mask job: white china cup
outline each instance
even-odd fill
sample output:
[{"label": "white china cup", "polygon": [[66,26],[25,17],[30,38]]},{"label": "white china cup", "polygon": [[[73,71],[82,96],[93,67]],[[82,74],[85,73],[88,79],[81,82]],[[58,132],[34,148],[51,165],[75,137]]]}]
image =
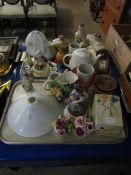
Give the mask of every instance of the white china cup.
[{"label": "white china cup", "polygon": [[69,45],[69,52],[70,54],[74,52],[76,49],[80,48],[80,44],[75,42],[71,43]]}]

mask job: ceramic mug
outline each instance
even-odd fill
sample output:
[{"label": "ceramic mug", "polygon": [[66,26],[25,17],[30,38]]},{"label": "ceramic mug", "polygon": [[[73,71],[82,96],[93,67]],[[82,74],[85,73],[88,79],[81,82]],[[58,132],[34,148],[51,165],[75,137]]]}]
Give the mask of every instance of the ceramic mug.
[{"label": "ceramic mug", "polygon": [[80,81],[81,82],[84,84],[84,83],[87,84],[89,83],[93,76],[95,71],[93,66],[91,64],[87,63],[82,63],[84,64],[80,64],[77,68],[77,72],[78,78]]},{"label": "ceramic mug", "polygon": [[52,71],[48,77],[47,81],[44,82],[43,86],[45,90],[50,90],[50,86],[51,82],[52,81],[54,80],[61,74],[55,71]]},{"label": "ceramic mug", "polygon": [[80,44],[75,42],[71,43],[69,45],[69,53],[73,53],[76,49],[80,48]]}]

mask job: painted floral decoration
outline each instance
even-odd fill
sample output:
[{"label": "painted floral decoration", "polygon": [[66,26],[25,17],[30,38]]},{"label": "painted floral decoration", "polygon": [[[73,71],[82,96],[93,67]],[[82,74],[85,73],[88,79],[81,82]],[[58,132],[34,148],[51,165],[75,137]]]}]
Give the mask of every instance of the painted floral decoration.
[{"label": "painted floral decoration", "polygon": [[118,109],[116,109],[114,104],[118,102],[120,100],[118,96],[112,95],[101,95],[99,99],[97,99],[97,102],[101,104],[100,105],[104,106],[103,107],[102,115],[104,112],[109,112],[111,115],[112,111],[111,112],[112,108],[113,107],[114,107],[116,111]]},{"label": "painted floral decoration", "polygon": [[75,134],[75,136],[82,138],[89,136],[93,131],[94,133],[94,127],[93,122],[89,119],[88,119],[83,116],[79,116],[74,119],[75,118],[69,117],[65,117],[62,115],[61,115],[53,122],[52,126],[53,124],[55,134],[57,134],[59,136],[64,136],[68,134]]}]

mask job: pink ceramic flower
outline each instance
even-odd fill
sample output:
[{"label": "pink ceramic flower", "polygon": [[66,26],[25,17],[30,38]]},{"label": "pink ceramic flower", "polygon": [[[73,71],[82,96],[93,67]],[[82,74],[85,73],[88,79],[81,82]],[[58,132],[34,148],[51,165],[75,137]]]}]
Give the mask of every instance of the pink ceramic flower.
[{"label": "pink ceramic flower", "polygon": [[77,127],[75,130],[76,137],[77,136],[82,138],[86,136],[85,133],[84,129],[80,127]]},{"label": "pink ceramic flower", "polygon": [[84,117],[83,116],[79,116],[75,118],[75,123],[76,127],[84,127]]},{"label": "pink ceramic flower", "polygon": [[60,129],[54,128],[55,133],[59,136],[65,136],[66,134],[66,133],[65,129]]},{"label": "pink ceramic flower", "polygon": [[86,122],[85,125],[85,129],[87,133],[92,133],[94,131],[94,127],[93,122],[89,121],[91,122]]},{"label": "pink ceramic flower", "polygon": [[65,123],[64,119],[62,119],[58,118],[56,121],[56,128],[60,129],[64,128]]}]

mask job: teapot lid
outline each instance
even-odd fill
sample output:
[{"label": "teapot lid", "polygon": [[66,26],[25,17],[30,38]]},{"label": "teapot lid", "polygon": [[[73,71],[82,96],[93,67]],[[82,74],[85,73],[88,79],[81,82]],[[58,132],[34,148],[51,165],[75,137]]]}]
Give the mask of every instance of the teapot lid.
[{"label": "teapot lid", "polygon": [[90,52],[85,48],[79,48],[75,50],[74,53],[75,54],[81,57],[86,57],[84,56],[91,57],[92,56]]}]

